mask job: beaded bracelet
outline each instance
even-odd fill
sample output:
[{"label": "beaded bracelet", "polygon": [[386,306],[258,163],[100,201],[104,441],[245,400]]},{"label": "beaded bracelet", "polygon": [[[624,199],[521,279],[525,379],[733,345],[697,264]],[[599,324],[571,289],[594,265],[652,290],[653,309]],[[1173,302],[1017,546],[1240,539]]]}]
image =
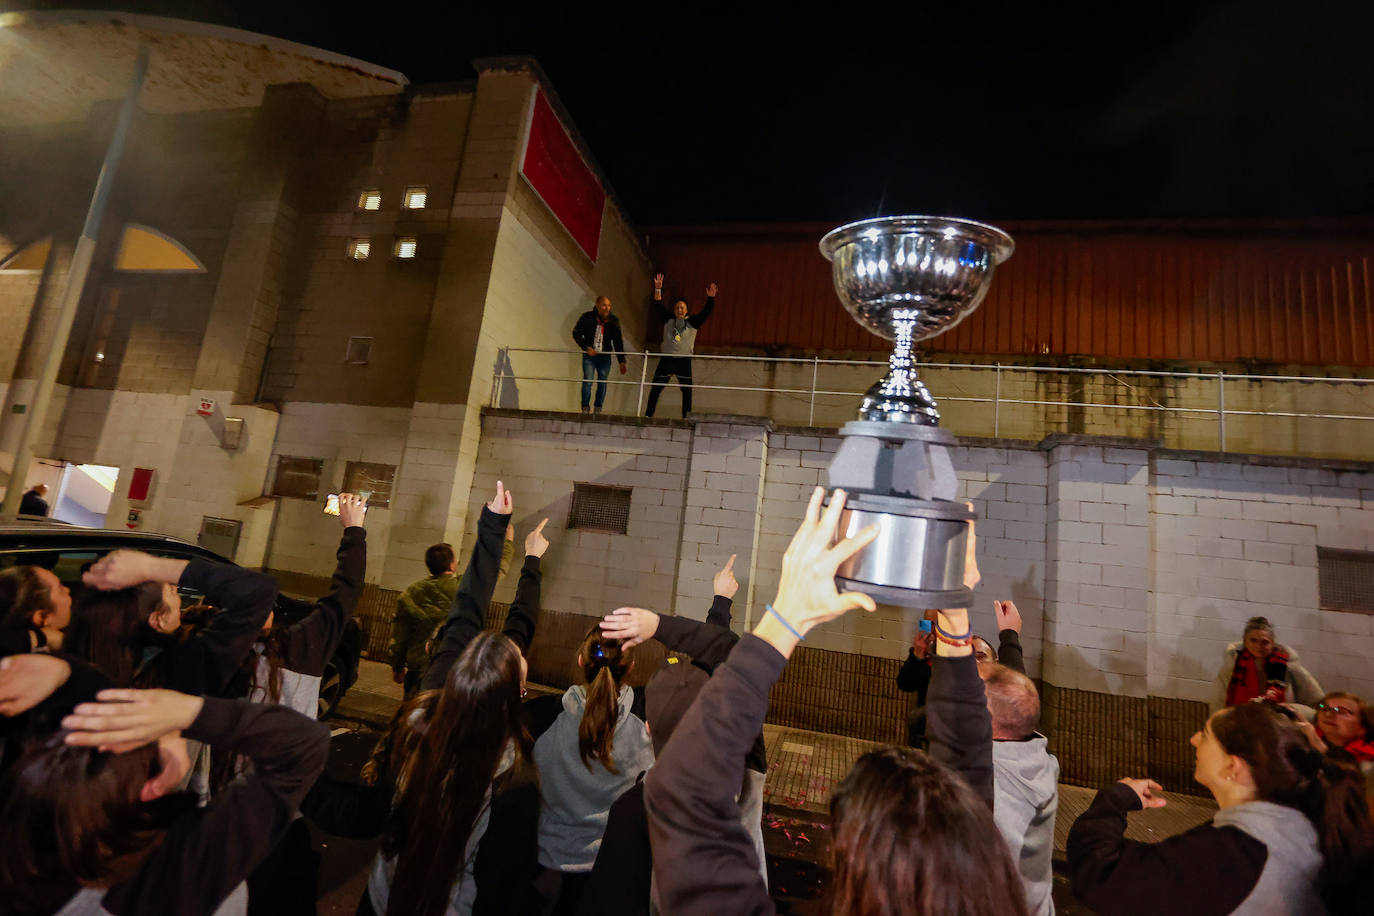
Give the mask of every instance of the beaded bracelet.
[{"label": "beaded bracelet", "polygon": [[773,608],[771,604],[767,604],[766,607],[767,612],[773,614],[780,623],[794,636],[800,641],[804,639],[803,635],[795,628]]}]

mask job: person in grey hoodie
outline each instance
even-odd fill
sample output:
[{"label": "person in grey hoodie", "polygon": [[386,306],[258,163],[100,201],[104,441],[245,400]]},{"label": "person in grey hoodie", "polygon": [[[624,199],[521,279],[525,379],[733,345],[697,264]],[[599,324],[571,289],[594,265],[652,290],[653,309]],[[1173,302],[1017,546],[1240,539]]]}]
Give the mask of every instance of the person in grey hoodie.
[{"label": "person in grey hoodie", "polygon": [[1016,863],[1026,894],[1028,912],[1048,916],[1054,912],[1052,897],[1052,861],[1057,808],[1059,763],[1047,750],[1047,737],[1035,731],[1039,719],[1040,702],[1034,683],[1024,674],[996,662],[980,664],[993,731],[994,820]]},{"label": "person in grey hoodie", "polygon": [[1374,861],[1374,833],[1358,770],[1317,751],[1290,709],[1261,700],[1215,712],[1190,741],[1196,749],[1195,779],[1211,791],[1220,809],[1211,822],[1155,844],[1128,840],[1124,836],[1129,811],[1165,806],[1160,784],[1148,779],[1125,779],[1101,791],[1072,827],[1066,845],[1068,872],[1075,898],[1099,914],[1244,914],[1255,916],[1368,912],[1368,881]]},{"label": "person in grey hoodie", "polygon": [[574,913],[597,856],[611,806],[654,761],[653,748],[643,719],[633,711],[634,693],[624,681],[632,661],[622,650],[622,640],[603,636],[598,623],[589,631],[578,650],[578,663],[588,684],[571,686],[562,697],[562,712],[535,742],[533,756],[540,778],[541,805],[538,829],[538,861],[543,870],[537,884],[546,905],[545,913]]}]

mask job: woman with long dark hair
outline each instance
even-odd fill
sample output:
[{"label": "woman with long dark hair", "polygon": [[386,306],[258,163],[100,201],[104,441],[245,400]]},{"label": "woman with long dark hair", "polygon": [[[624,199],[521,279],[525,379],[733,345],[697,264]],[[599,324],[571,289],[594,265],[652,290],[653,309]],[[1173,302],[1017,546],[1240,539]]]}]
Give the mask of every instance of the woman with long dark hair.
[{"label": "woman with long dark hair", "polygon": [[1159,784],[1147,779],[1126,779],[1100,792],[1070,831],[1067,848],[1069,873],[1076,898],[1102,914],[1185,912],[1191,914],[1268,913],[1310,914],[1368,912],[1368,872],[1374,864],[1374,836],[1358,770],[1321,754],[1289,709],[1261,700],[1217,711],[1191,739],[1196,751],[1195,779],[1212,793],[1220,809],[1211,822],[1158,843],[1134,842],[1123,837],[1129,811],[1165,805]]},{"label": "woman with long dark hair", "polygon": [[364,772],[364,785],[350,787],[325,779],[312,791],[303,808],[308,817],[333,834],[361,838],[383,836],[359,913],[380,916],[439,916],[444,913],[471,914],[477,898],[476,859],[490,820],[492,797],[527,767],[532,745],[521,718],[524,661],[514,642],[500,633],[477,633],[448,672],[442,689],[423,692],[402,709]]},{"label": "woman with long dark hair", "polygon": [[[0,870],[0,897],[8,914],[90,913],[123,914],[168,913],[189,916],[242,912],[246,897],[243,882],[286,829],[302,796],[324,766],[328,751],[328,729],[287,709],[160,690],[107,689],[62,719],[63,729],[34,736],[0,781],[0,822],[8,825]],[[193,794],[174,791],[189,767],[184,735],[251,759],[253,768],[202,809]],[[54,680],[75,681],[70,664],[59,657],[44,657],[42,665],[64,667]],[[0,668],[0,694],[7,693],[2,684],[10,672]],[[7,706],[7,715],[24,711]]]},{"label": "woman with long dark hair", "polygon": [[569,688],[562,697],[562,712],[535,742],[534,759],[539,771],[542,801],[539,823],[539,863],[545,870],[539,885],[551,912],[573,913],[595,862],[611,806],[654,761],[653,749],[641,714],[633,712],[634,691],[624,682],[632,664],[619,639],[604,636],[598,623],[589,630],[578,649],[577,662],[586,683]]},{"label": "woman with long dark hair", "polygon": [[[65,650],[97,666],[119,687],[163,687],[198,696],[223,696],[273,610],[278,588],[273,577],[234,566],[200,559],[189,560],[158,557],[132,550],[115,550],[100,560],[82,578],[88,589],[76,603],[66,637]],[[181,607],[177,586],[199,592],[217,609],[206,625],[184,640],[173,637],[180,627]]]},{"label": "woman with long dark hair", "polygon": [[529,912],[529,886],[534,876],[534,834],[537,810],[529,735],[523,724],[521,702],[527,670],[523,652],[532,640],[539,611],[542,556],[549,546],[542,521],[525,539],[526,559],[503,634],[481,629],[512,508],[512,497],[499,483],[496,497],[481,513],[477,543],[443,633],[441,650],[425,675],[426,689],[402,707],[365,769],[361,786],[322,777],[301,807],[309,819],[330,833],[353,838],[383,838],[359,912],[379,916]]},{"label": "woman with long dark hair", "polygon": [[[962,914],[966,916],[1025,916],[1022,884],[993,820],[992,732],[966,610],[940,610],[935,625],[940,661],[933,669],[927,709],[930,755],[908,748],[887,748],[864,755],[840,784],[831,800],[833,877],[823,911],[840,914]],[[857,607],[875,610],[873,599],[858,592],[838,594],[833,579],[839,564],[865,547],[878,532],[872,527],[832,545],[846,495],[837,489],[823,515],[818,487],[785,555],[778,593],[752,634],[742,638],[690,707],[645,780],[645,801],[654,853],[654,877],[663,911],[678,914],[766,914],[775,912],[733,797],[744,767],[744,754],[767,713],[769,691],[797,644],[811,628]],[[964,580],[971,588],[978,580],[971,535]]]}]

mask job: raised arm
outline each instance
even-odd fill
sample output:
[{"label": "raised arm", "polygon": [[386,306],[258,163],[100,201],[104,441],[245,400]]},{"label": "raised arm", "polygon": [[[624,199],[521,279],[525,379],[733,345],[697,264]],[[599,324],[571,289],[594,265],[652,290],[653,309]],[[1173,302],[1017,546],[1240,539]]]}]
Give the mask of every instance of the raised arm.
[{"label": "raised arm", "polygon": [[625,640],[625,647],[632,647],[650,638],[658,639],[667,649],[689,655],[697,665],[711,672],[726,659],[739,640],[739,635],[727,628],[715,624],[677,616],[661,616],[647,609],[622,607],[603,617],[600,627],[606,636]]},{"label": "raised arm", "polygon": [[422,690],[441,688],[449,670],[474,636],[484,628],[486,611],[490,604],[495,589],[505,529],[513,512],[511,495],[498,480],[495,498],[482,509],[478,525],[477,536],[470,561],[461,581],[442,632],[439,645],[423,678]]},{"label": "raised arm", "polygon": [[1014,603],[1010,600],[994,602],[994,608],[999,634],[998,662],[1003,665],[1020,673],[1025,674],[1024,654],[1019,637],[1022,626],[1022,618]]},{"label": "raised arm", "polygon": [[689,323],[693,327],[699,329],[710,317],[715,307],[715,300],[717,289],[716,283],[712,282],[707,286],[707,297],[702,310],[695,315],[689,317]]},{"label": "raised arm", "polygon": [[340,520],[344,529],[337,552],[336,568],[332,576],[330,591],[318,600],[308,616],[287,629],[285,637],[286,662],[291,670],[313,675],[321,674],[337,648],[348,620],[352,617],[364,586],[367,557],[366,532],[363,526],[366,508],[364,498],[345,493],[339,496]]},{"label": "raised arm", "polygon": [[662,290],[664,279],[664,274],[660,272],[654,276],[654,290],[650,301],[651,313],[656,314],[664,321],[673,317],[671,309],[664,304]]},{"label": "raised arm", "polygon": [[[993,804],[992,734],[984,687],[971,646],[972,633],[966,609],[939,610],[935,626],[937,662],[934,666],[927,701],[927,735],[931,757],[957,770],[991,808]],[[970,531],[967,547],[964,583],[970,589],[978,585],[979,575],[976,560],[976,540],[974,532]]]},{"label": "raised arm", "polygon": [[742,823],[736,797],[743,778],[745,756],[761,727],[768,707],[768,692],[800,638],[814,626],[859,605],[873,611],[873,599],[858,593],[838,594],[833,577],[838,565],[868,544],[877,533],[874,527],[830,547],[844,503],[843,491],[837,491],[823,517],[819,511],[823,492],[817,487],[803,521],[785,555],[778,595],[752,635],[744,638],[707,683],[678,726],[645,781],[645,802],[654,854],[654,875],[663,911],[678,914],[767,914],[775,911],[763,881],[753,844]]},{"label": "raised arm", "polygon": [[705,619],[707,623],[729,628],[731,624],[732,599],[737,592],[739,585],[733,573],[733,567],[737,554],[732,554],[724,565],[713,577],[713,601]]},{"label": "raised arm", "polygon": [[515,596],[508,613],[503,631],[517,646],[523,654],[527,655],[534,638],[538,617],[541,609],[542,557],[550,545],[542,532],[550,519],[546,518],[525,538],[525,556]]}]

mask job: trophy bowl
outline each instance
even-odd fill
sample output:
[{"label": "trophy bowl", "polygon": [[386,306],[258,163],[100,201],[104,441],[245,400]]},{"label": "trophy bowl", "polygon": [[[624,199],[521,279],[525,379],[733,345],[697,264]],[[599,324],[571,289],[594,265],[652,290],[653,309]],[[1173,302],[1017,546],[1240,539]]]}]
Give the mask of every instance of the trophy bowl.
[{"label": "trophy bowl", "polygon": [[831,262],[834,286],[845,308],[860,325],[875,334],[893,341],[898,337],[897,321],[911,321],[911,341],[925,339],[951,329],[976,309],[985,296],[994,267],[1012,256],[1015,244],[1009,235],[993,226],[958,218],[923,216],[901,216],[870,219],[847,224],[829,232],[820,241],[820,252]]},{"label": "trophy bowl", "polygon": [[847,224],[823,236],[820,251],[831,263],[833,284],[846,310],[865,329],[894,343],[887,373],[865,393],[858,416],[865,421],[938,426],[940,418],[936,403],[916,374],[913,343],[951,329],[976,309],[986,294],[994,267],[1011,256],[1015,246],[1010,236],[993,226],[949,217],[901,216],[871,219]]}]

